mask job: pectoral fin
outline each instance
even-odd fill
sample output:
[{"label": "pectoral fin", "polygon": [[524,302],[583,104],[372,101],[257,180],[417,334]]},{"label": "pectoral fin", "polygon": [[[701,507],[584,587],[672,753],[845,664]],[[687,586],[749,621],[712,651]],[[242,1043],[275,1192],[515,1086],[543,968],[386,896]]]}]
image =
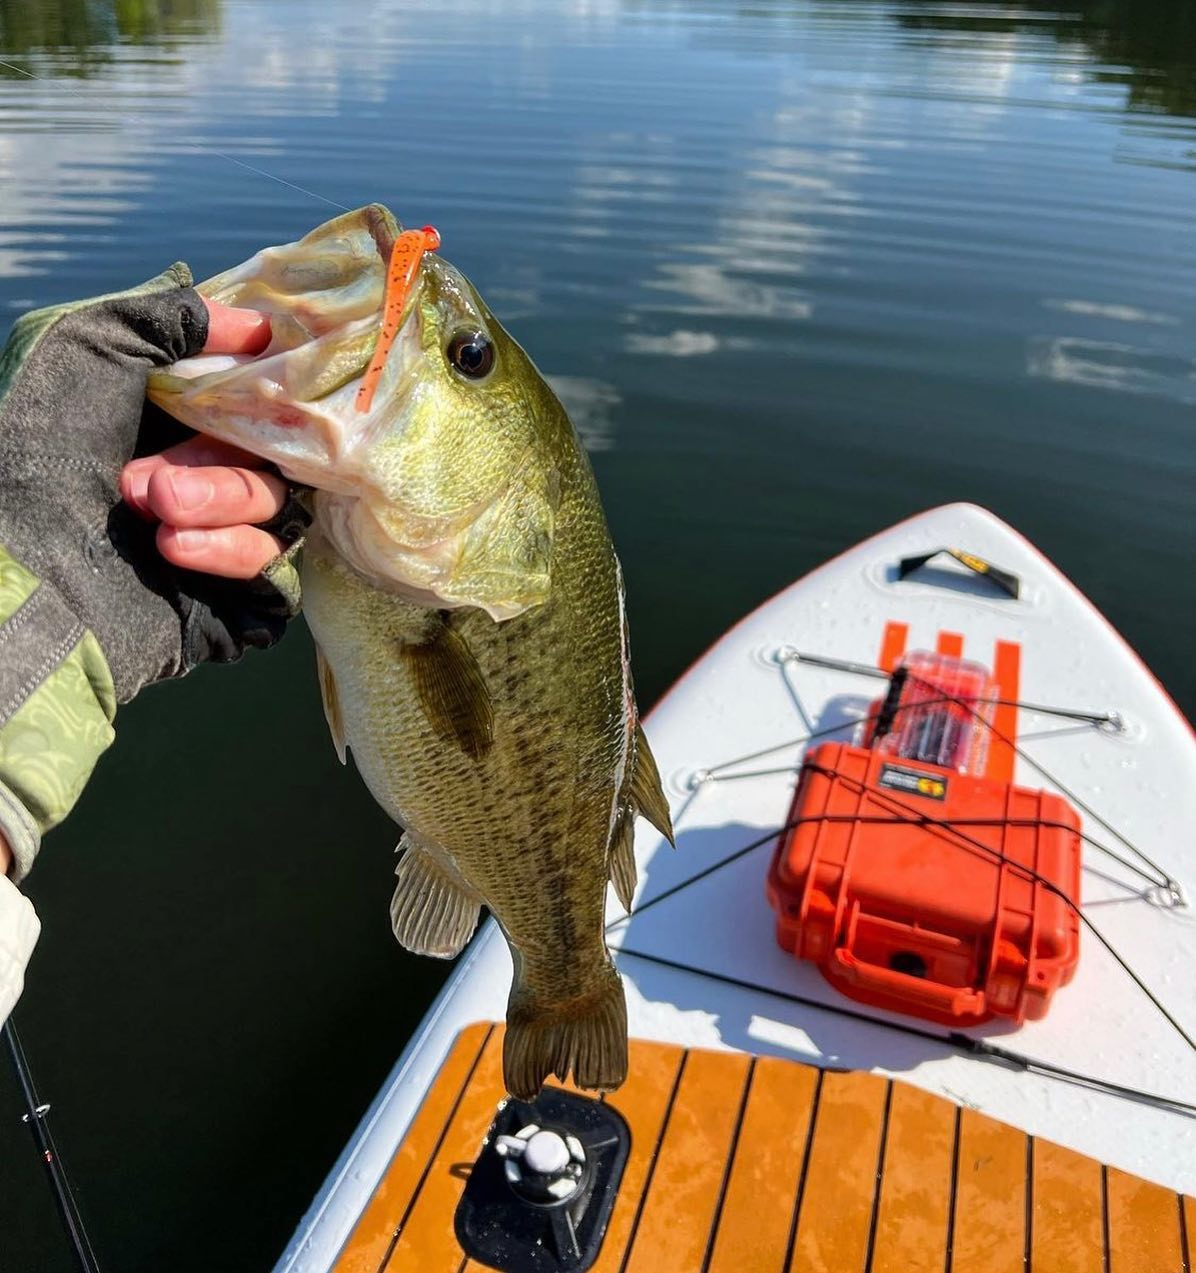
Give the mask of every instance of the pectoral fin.
[{"label": "pectoral fin", "polygon": [[462,950],[476,928],[480,912],[480,901],[465,889],[455,874],[427,849],[416,843],[409,834],[404,834],[398,846],[403,855],[396,869],[397,885],[390,908],[393,931],[400,944],[413,953],[451,959]]},{"label": "pectoral fin", "polygon": [[652,824],[675,848],[675,843],[668,804],[663,792],[659,772],[641,725],[637,724],[634,736],[634,750],[633,769],[630,787],[630,799],[636,810]]},{"label": "pectoral fin", "polygon": [[436,734],[443,740],[456,742],[471,758],[479,759],[492,747],[494,718],[490,695],[476,660],[463,638],[446,622],[437,626],[430,640],[424,643],[403,645],[400,652],[410,668],[421,705]]},{"label": "pectoral fin", "polygon": [[346,743],[340,706],[335,679],[323,651],[316,645],[315,650],[316,654],[318,677],[325,716],[338,757],[343,766],[346,762]]},{"label": "pectoral fin", "polygon": [[609,855],[610,878],[617,897],[625,910],[631,911],[637,876],[634,854],[634,809],[624,806],[618,817],[612,838]]}]

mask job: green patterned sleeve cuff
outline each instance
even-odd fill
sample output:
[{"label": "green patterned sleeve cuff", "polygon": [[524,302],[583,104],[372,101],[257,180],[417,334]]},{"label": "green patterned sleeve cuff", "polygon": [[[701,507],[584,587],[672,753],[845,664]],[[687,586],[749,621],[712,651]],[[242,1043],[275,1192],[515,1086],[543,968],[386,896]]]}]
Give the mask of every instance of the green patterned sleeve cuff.
[{"label": "green patterned sleeve cuff", "polygon": [[76,803],[100,755],[113,742],[116,695],[108,665],[94,635],[81,624],[56,591],[0,548],[0,826],[14,853],[13,879],[19,882],[30,870],[42,834],[62,820]]}]

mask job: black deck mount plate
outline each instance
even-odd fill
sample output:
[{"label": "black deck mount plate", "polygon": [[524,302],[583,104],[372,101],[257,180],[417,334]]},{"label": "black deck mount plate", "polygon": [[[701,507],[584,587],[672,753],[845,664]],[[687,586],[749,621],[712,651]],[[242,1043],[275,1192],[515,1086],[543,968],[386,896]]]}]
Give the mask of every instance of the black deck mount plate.
[{"label": "black deck mount plate", "polygon": [[[511,1099],[501,1105],[474,1165],[455,1214],[455,1232],[465,1254],[477,1262],[506,1273],[584,1273],[597,1259],[630,1148],[630,1132],[622,1117],[610,1105],[556,1088],[547,1088],[530,1104]],[[513,1135],[532,1122],[545,1129],[577,1137],[586,1152],[587,1168],[581,1184],[572,1198],[550,1205],[539,1205],[522,1200],[506,1179],[503,1159],[493,1148],[498,1135]]]}]

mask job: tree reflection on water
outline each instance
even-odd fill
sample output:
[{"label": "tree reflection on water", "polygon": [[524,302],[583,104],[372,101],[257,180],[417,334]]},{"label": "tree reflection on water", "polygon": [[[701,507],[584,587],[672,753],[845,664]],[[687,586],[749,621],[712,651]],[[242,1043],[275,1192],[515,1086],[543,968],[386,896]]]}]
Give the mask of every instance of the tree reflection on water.
[{"label": "tree reflection on water", "polygon": [[1022,0],[1015,6],[976,5],[976,13],[968,13],[968,5],[954,5],[946,12],[939,5],[909,6],[895,16],[903,28],[950,32],[1023,32],[1029,35],[1051,34],[1061,45],[1081,44],[1095,64],[1088,73],[1094,82],[1123,85],[1128,91],[1127,108],[1176,115],[1196,115],[1196,5],[1189,0],[1069,0],[1064,4],[1043,0]]},{"label": "tree reflection on water", "polygon": [[[24,55],[37,54],[44,69],[54,74],[80,78],[94,74],[113,60],[113,49],[122,45],[171,47],[176,40],[184,43],[221,33],[221,0],[113,0],[98,4],[91,0],[4,0],[0,5],[0,57],[19,59]],[[19,72],[0,65],[0,77],[23,78]]]}]

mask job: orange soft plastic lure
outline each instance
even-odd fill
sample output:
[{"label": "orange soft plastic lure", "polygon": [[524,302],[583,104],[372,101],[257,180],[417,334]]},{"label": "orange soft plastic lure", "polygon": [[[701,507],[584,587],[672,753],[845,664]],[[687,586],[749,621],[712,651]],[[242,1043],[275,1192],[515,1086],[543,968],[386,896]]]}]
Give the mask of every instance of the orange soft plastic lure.
[{"label": "orange soft plastic lure", "polygon": [[395,240],[390,257],[384,295],[382,326],[378,341],[357,393],[356,407],[359,412],[369,412],[382,371],[399,329],[403,311],[424,254],[440,247],[440,236],[434,227],[426,226],[421,229],[401,232]]}]

